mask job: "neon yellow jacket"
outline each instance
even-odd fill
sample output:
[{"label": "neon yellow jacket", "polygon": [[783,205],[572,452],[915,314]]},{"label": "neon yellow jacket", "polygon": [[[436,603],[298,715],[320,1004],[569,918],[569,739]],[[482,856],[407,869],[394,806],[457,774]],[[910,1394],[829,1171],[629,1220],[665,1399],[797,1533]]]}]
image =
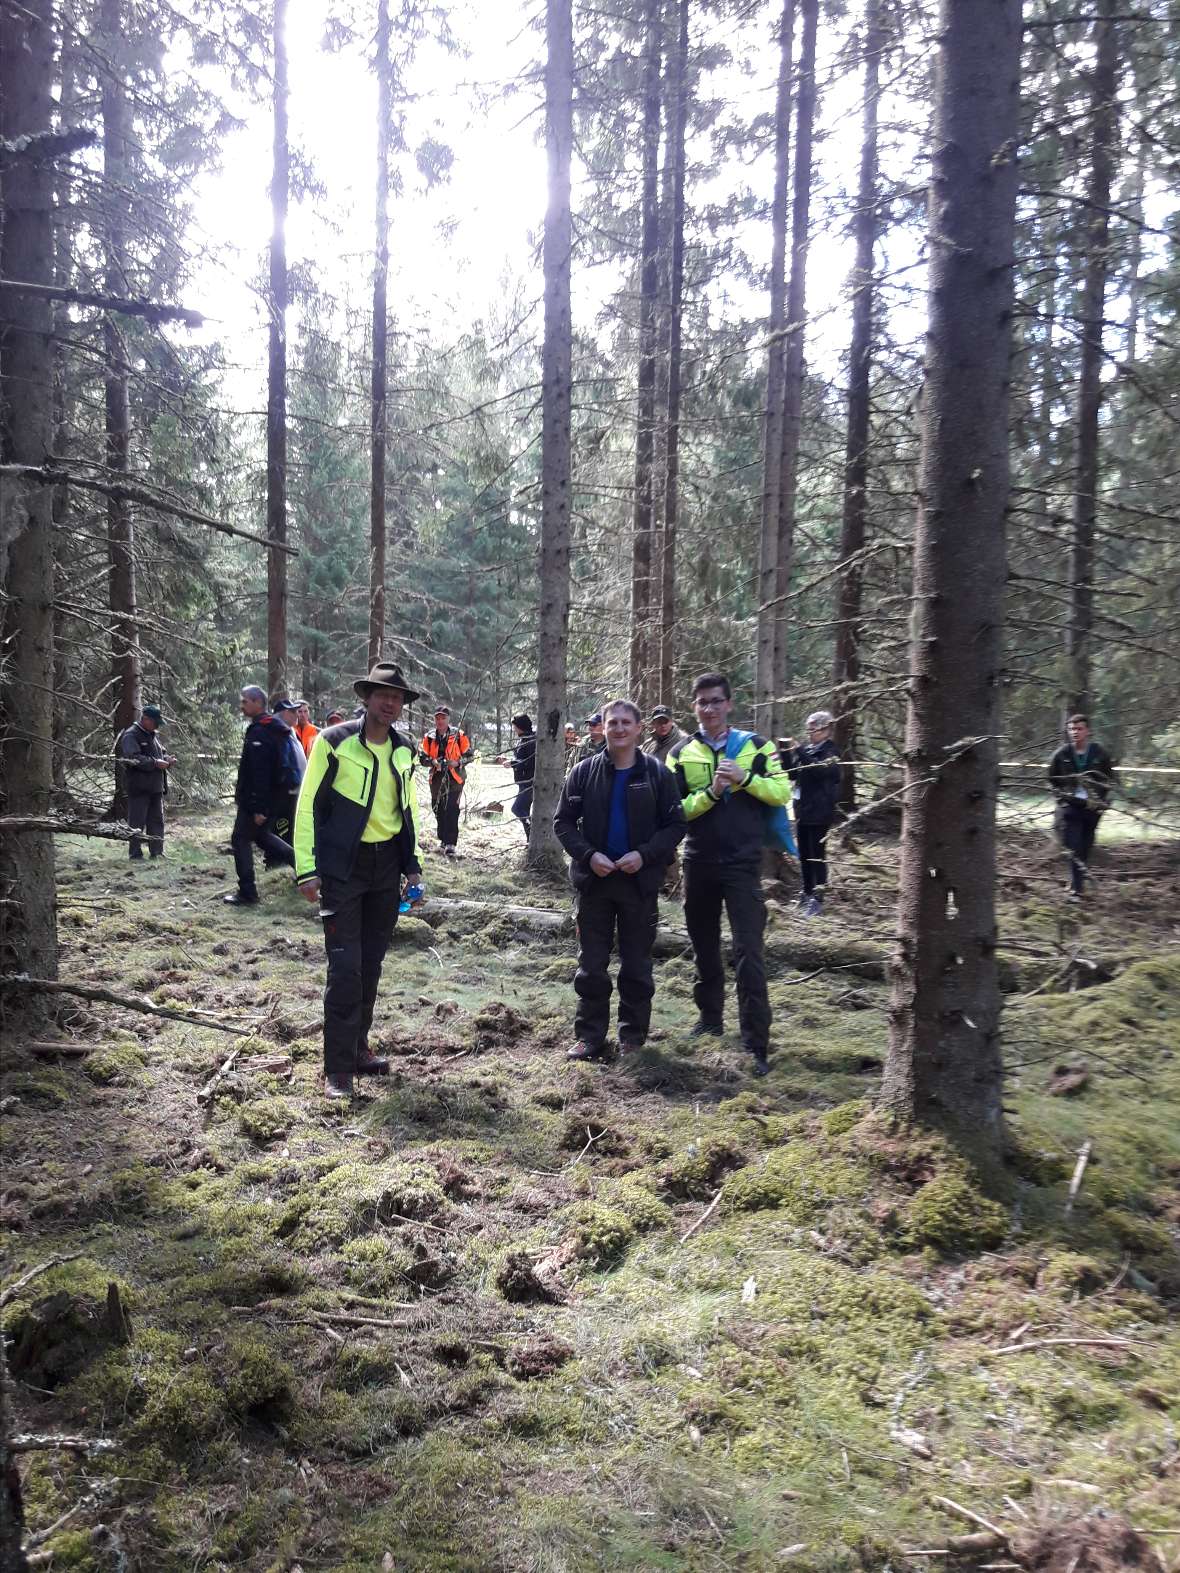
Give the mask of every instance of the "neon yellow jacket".
[{"label": "neon yellow jacket", "polygon": [[[322,730],[313,746],[297,803],[294,838],[296,882],[301,883],[316,877],[349,878],[376,793],[380,761],[363,740],[363,717]],[[417,791],[413,780],[417,754],[412,738],[391,728],[392,755],[396,796],[403,823],[397,836],[403,873],[421,873]]]},{"label": "neon yellow jacket", "polygon": [[684,859],[739,865],[760,863],[767,823],[763,806],[778,807],[790,802],[792,786],[774,744],[752,733],[735,756],[735,762],[748,774],[742,785],[729,788],[718,800],[709,791],[718,760],[722,758],[698,732],[672,749],[668,762],[676,776],[689,829],[682,851]]}]

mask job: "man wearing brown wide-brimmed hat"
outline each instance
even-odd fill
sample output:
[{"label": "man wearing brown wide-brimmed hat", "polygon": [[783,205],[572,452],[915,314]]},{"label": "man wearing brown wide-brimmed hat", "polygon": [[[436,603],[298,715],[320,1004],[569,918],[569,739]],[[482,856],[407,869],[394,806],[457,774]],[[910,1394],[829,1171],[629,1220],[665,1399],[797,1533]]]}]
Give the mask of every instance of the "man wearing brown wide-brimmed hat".
[{"label": "man wearing brown wide-brimmed hat", "polygon": [[418,806],[414,775],[416,752],[411,736],[396,729],[405,704],[418,698],[395,664],[380,661],[353,686],[364,707],[363,715],[321,731],[308,765],[296,809],[295,842],[296,881],[309,901],[319,900],[328,964],[324,1004],[324,1093],[329,1098],[350,1098],[356,1075],[387,1074],[389,1062],[373,1054],[368,1044],[383,960],[397,921],[402,877],[420,877]]}]

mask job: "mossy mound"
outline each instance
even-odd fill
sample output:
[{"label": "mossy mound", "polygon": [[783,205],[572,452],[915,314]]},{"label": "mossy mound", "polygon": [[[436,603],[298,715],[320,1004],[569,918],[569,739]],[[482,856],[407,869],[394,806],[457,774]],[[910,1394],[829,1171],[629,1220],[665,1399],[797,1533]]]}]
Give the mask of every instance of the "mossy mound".
[{"label": "mossy mound", "polygon": [[143,1080],[141,1073],[147,1059],[146,1053],[137,1043],[125,1042],[98,1050],[88,1056],[81,1067],[88,1079],[97,1085],[133,1085]]},{"label": "mossy mound", "polygon": [[945,1254],[962,1256],[1002,1244],[1008,1229],[1008,1214],[1001,1205],[989,1199],[962,1174],[946,1173],[937,1176],[921,1187],[905,1208],[903,1215],[904,1236],[915,1246],[930,1246]]},{"label": "mossy mound", "polygon": [[126,1316],[135,1299],[127,1284],[93,1259],[85,1258],[59,1265],[29,1283],[4,1310],[3,1327],[10,1343],[9,1364],[14,1377],[49,1392],[73,1381],[82,1370],[111,1347],[126,1342],[128,1330]]},{"label": "mossy mound", "polygon": [[813,1147],[800,1143],[771,1151],[761,1163],[752,1165],[728,1177],[722,1187],[722,1208],[729,1213],[751,1212],[769,1209],[781,1210],[794,1224],[810,1225],[834,1202],[856,1200],[868,1190],[869,1174],[840,1158],[824,1156]]},{"label": "mossy mound", "polygon": [[260,1145],[265,1145],[287,1134],[299,1118],[298,1111],[287,1100],[277,1097],[263,1097],[243,1104],[238,1113],[238,1127],[242,1134]]},{"label": "mossy mound", "polygon": [[341,1164],[293,1197],[278,1228],[296,1250],[311,1251],[338,1246],[376,1228],[407,1221],[437,1221],[449,1211],[449,1203],[434,1171],[424,1165],[393,1162],[371,1165],[351,1162]]},{"label": "mossy mound", "polygon": [[346,1242],[341,1249],[340,1256],[347,1281],[355,1287],[373,1295],[387,1295],[406,1283],[415,1259],[412,1251],[381,1235],[366,1235]]},{"label": "mossy mound", "polygon": [[745,1155],[734,1137],[723,1134],[704,1135],[672,1156],[661,1168],[659,1177],[662,1187],[674,1196],[684,1199],[708,1199],[717,1188],[723,1176],[747,1162]]}]

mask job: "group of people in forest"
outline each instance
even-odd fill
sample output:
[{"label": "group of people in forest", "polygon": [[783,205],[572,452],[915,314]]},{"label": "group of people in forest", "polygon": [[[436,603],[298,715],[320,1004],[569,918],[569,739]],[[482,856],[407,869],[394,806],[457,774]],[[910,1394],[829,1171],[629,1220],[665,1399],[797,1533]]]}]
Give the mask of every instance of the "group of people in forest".
[{"label": "group of people in forest", "polygon": [[[762,943],[767,914],[761,880],[764,848],[782,834],[791,801],[803,883],[798,902],[805,916],[821,916],[827,879],[826,838],[837,812],[842,772],[829,711],[807,717],[807,739],[772,741],[732,726],[733,694],[726,674],[706,671],[691,686],[695,731],[682,732],[668,706],[657,705],[646,719],[630,699],[616,698],[584,719],[585,737],[566,727],[566,777],[552,825],[570,861],[578,934],[574,1061],[598,1060],[615,1052],[609,1038],[612,949],[618,948],[617,1051],[630,1052],[644,1044],[650,1029],[658,897],[679,857],[685,919],[695,963],[696,1038],[723,1035],[726,990],[721,941],[722,912],[729,921],[740,1040],[755,1076],[767,1073],[772,1023]],[[405,707],[420,698],[393,663],[379,662],[353,685],[359,703],[351,718],[336,710],[317,731],[304,701],[286,698],[269,707],[264,689],[248,684],[238,702],[247,723],[238,770],[232,848],[239,885],[224,901],[246,907],[259,902],[252,853],[257,845],[267,865],[289,865],[306,900],[318,903],[328,957],[324,1005],[324,1091],[329,1099],[351,1098],[357,1076],[386,1074],[389,1066],[368,1043],[383,962],[406,895],[421,898],[422,852],[415,770],[426,767],[441,853],[455,857],[462,790],[475,746],[442,703],[420,743],[398,727]],[[1047,770],[1070,867],[1070,895],[1081,896],[1098,819],[1108,804],[1115,776],[1110,756],[1091,736],[1088,717],[1075,714]],[[164,855],[163,797],[175,758],[164,751],[158,733],[165,723],[160,707],[149,704],[117,744],[126,785],[131,859]],[[529,715],[512,717],[516,743],[508,762],[517,788],[511,812],[530,830],[537,738]]]}]

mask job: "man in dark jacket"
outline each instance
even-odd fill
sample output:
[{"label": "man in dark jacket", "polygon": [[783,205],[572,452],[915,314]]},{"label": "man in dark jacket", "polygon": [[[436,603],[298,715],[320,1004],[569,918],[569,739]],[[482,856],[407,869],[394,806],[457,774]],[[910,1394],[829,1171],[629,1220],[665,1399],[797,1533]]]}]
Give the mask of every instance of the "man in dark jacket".
[{"label": "man in dark jacket", "polygon": [[1069,857],[1070,875],[1069,896],[1077,901],[1083,893],[1089,859],[1101,815],[1106,810],[1116,779],[1113,763],[1108,752],[1092,739],[1089,718],[1081,713],[1069,717],[1066,726],[1068,742],[1054,754],[1048,765],[1048,778],[1056,800],[1056,817],[1059,836]]},{"label": "man in dark jacket", "polygon": [[363,716],[324,730],[315,743],[295,813],[296,880],[307,901],[319,901],[327,955],[327,980],[324,998],[324,1094],[333,1100],[352,1097],[355,1075],[386,1075],[389,1061],[373,1054],[368,1043],[384,958],[399,916],[401,878],[415,882],[421,873],[417,794],[414,778],[417,753],[411,736],[396,729],[405,704],[418,698],[395,665],[381,661],[353,685],[363,704]]},{"label": "man in dark jacket", "polygon": [[617,926],[619,958],[618,1036],[621,1051],[642,1046],[648,1034],[653,993],[652,951],[657,927],[658,893],[668,864],[686,830],[676,782],[665,766],[638,751],[642,712],[628,700],[614,700],[604,709],[606,749],[575,765],[566,780],[553,823],[557,838],[571,859],[570,878],[574,886],[579,950],[575,987],[578,1000],[575,1022],[577,1041],[567,1056],[575,1060],[595,1060],[605,1053],[612,988],[608,967]]},{"label": "man in dark jacket", "polygon": [[754,1075],[767,1074],[771,1014],[765,970],[763,937],[767,913],[760,880],[768,812],[787,804],[791,788],[774,745],[756,734],[737,731],[728,725],[733,706],[731,686],[725,674],[710,671],[695,678],[691,695],[699,729],[670,754],[689,827],[683,855],[685,919],[695,958],[694,1000],[700,1014],[692,1035],[722,1035],[726,976],[721,953],[721,913],[724,906],[730,923],[742,1045],[753,1058]]},{"label": "man in dark jacket", "polygon": [[231,840],[239,889],[223,898],[227,905],[242,906],[258,904],[252,849],[258,845],[268,864],[294,865],[294,857],[290,843],[280,838],[268,825],[273,816],[288,814],[292,784],[284,765],[290,729],[278,716],[268,713],[266,691],[253,684],[240,690],[240,710],[248,723],[239,764],[235,794],[237,809]]},{"label": "man in dark jacket", "polygon": [[[164,752],[157,734],[164,721],[160,707],[150,704],[143,707],[140,718],[121,734],[117,748],[117,756],[124,774],[127,802],[127,821],[133,830],[146,830],[151,858],[164,856],[164,827],[163,798],[167,791],[167,772],[176,759]],[[129,842],[129,860],[138,861],[143,857],[141,838],[134,837]]]},{"label": "man in dark jacket", "polygon": [[511,718],[511,723],[517,736],[517,741],[510,759],[502,755],[496,759],[499,764],[509,763],[517,790],[515,799],[511,807],[512,814],[520,820],[527,841],[530,831],[535,771],[536,738],[531,717],[523,712]]},{"label": "man in dark jacket", "polygon": [[806,918],[822,916],[824,894],[827,882],[826,839],[835,816],[840,793],[841,775],[838,751],[832,739],[834,718],[828,710],[813,712],[806,720],[807,742],[799,746],[794,738],[786,739],[781,750],[783,762],[793,784],[794,817],[803,888],[798,903]]}]

